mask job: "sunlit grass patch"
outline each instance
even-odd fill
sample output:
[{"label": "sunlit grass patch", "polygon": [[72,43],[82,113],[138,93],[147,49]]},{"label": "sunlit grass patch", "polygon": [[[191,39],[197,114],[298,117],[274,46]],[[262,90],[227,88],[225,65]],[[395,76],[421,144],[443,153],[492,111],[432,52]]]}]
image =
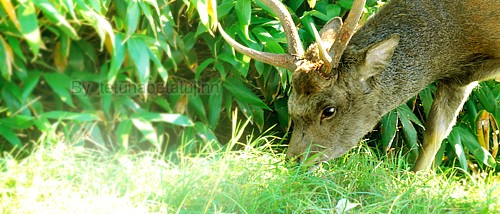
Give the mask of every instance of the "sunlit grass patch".
[{"label": "sunlit grass patch", "polygon": [[411,173],[404,156],[382,161],[365,146],[361,146],[345,156],[324,164],[314,172],[308,172],[304,167],[288,165],[283,154],[274,152],[272,144],[275,137],[266,136],[243,143],[233,142],[239,145],[239,149],[208,145],[197,154],[185,154],[178,152],[173,159],[154,152],[144,152],[137,154],[117,154],[109,152],[101,152],[80,147],[68,146],[62,143],[52,146],[42,146],[29,157],[20,161],[6,156],[1,161],[0,184],[0,213],[165,213],[170,212],[193,213],[338,213],[339,201],[343,200],[353,204],[352,212],[371,213],[473,212],[480,213],[500,211],[500,179],[497,173],[471,176],[455,170],[439,173]]}]

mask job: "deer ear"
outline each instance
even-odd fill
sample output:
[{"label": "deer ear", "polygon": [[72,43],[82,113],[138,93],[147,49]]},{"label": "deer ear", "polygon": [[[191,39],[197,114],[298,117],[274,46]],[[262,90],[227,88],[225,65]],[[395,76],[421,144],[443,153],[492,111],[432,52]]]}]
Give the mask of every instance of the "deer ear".
[{"label": "deer ear", "polygon": [[365,80],[373,76],[378,74],[384,70],[390,62],[393,54],[399,42],[400,38],[399,34],[395,34],[382,41],[372,45],[368,47],[365,53],[365,59],[362,65],[361,72],[361,80]]},{"label": "deer ear", "polygon": [[330,47],[333,43],[336,37],[342,26],[342,19],[339,17],[335,17],[328,21],[323,27],[320,31],[319,34],[323,43],[325,43],[325,47]]}]

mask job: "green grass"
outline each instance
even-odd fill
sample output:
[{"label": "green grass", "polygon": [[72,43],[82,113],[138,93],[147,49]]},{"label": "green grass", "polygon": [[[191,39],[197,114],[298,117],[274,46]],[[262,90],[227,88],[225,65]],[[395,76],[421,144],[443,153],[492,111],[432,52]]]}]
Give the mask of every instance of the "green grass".
[{"label": "green grass", "polygon": [[237,151],[226,149],[239,144],[234,142],[224,149],[208,145],[195,155],[178,152],[175,157],[165,158],[155,152],[144,152],[137,154],[120,154],[67,145],[63,142],[50,146],[41,146],[28,157],[19,161],[7,155],[0,160],[0,213],[204,213],[336,213],[337,202],[344,198],[359,205],[349,211],[356,213],[440,213],[444,212],[461,213],[494,213],[500,211],[500,176],[491,174],[474,176],[451,170],[441,173],[411,173],[404,157],[380,160],[365,146],[360,146],[347,155],[322,166],[314,172],[303,170],[298,166],[288,166],[282,153],[276,153],[270,145],[275,137],[267,136],[241,144],[243,148]]}]

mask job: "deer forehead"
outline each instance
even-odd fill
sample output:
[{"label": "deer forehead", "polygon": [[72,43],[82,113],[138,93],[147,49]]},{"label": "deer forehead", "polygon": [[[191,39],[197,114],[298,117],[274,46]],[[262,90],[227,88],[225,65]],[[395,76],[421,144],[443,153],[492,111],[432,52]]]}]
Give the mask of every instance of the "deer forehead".
[{"label": "deer forehead", "polygon": [[324,109],[328,107],[338,107],[348,105],[348,100],[347,95],[344,91],[338,90],[336,86],[332,86],[329,90],[322,91],[314,93],[308,95],[302,94],[292,93],[290,97],[288,105],[289,109],[289,112],[292,117],[316,117]]}]

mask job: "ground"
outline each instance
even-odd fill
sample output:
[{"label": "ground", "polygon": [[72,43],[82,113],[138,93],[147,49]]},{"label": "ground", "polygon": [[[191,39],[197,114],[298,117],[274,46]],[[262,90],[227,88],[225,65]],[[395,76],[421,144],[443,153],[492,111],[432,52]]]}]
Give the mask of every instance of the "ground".
[{"label": "ground", "polygon": [[[286,162],[283,154],[275,151],[273,137],[262,137],[245,143],[232,142],[224,148],[208,145],[196,154],[184,154],[180,152],[166,157],[155,152],[123,153],[98,150],[70,145],[64,142],[48,145],[42,145],[27,158],[18,160],[6,153],[0,161],[0,213],[205,213],[341,213],[345,204],[349,204],[347,213],[434,213],[451,212],[494,213],[500,211],[500,175],[486,172],[479,175],[471,175],[456,169],[435,173],[413,173],[405,162],[405,156],[390,158],[376,157],[368,147],[362,145],[343,157],[324,164],[312,173],[299,166],[292,166]],[[241,149],[232,149],[237,143]]]}]

